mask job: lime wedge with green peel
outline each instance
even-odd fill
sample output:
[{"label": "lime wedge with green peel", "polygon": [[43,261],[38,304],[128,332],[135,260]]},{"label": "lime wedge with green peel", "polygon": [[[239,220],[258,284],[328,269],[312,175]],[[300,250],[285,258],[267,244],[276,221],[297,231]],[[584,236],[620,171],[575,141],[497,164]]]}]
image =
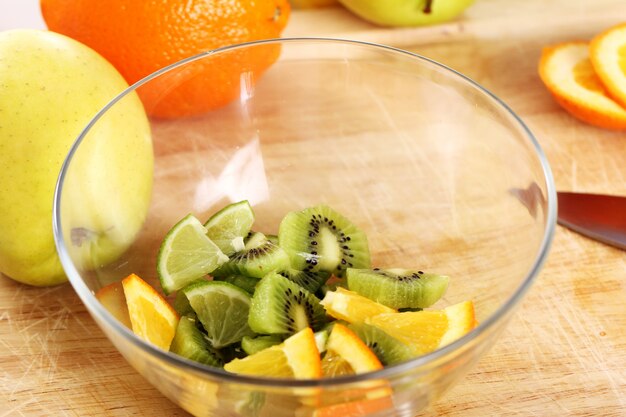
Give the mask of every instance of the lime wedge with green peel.
[{"label": "lime wedge with green peel", "polygon": [[220,249],[225,254],[229,256],[243,249],[243,240],[248,234],[254,222],[254,214],[248,201],[244,200],[227,206],[215,214],[206,222],[204,226],[207,230],[207,235]]},{"label": "lime wedge with green peel", "polygon": [[213,271],[229,259],[212,240],[207,237],[205,227],[193,215],[189,214],[175,225],[167,234],[160,247],[157,259],[157,271],[163,291],[168,294],[181,288]]},{"label": "lime wedge with green peel", "polygon": [[205,281],[192,284],[183,290],[190,304],[207,333],[207,338],[216,349],[241,341],[244,336],[251,336],[255,334],[248,325],[248,319],[251,297],[246,291],[229,283],[220,281]]}]

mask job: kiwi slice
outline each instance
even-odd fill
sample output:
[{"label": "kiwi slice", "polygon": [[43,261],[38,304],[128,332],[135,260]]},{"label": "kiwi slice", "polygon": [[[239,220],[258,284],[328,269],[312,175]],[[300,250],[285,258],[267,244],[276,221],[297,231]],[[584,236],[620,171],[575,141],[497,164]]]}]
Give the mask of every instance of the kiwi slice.
[{"label": "kiwi slice", "polygon": [[322,271],[313,272],[311,271],[302,271],[290,268],[284,271],[278,272],[281,275],[296,283],[310,292],[314,293],[329,279],[330,275],[329,273]]},{"label": "kiwi slice", "polygon": [[191,360],[211,366],[216,367],[223,367],[224,362],[219,352],[213,348],[202,332],[196,327],[195,319],[189,316],[183,316],[179,321],[176,330],[175,335],[170,346],[170,351]]},{"label": "kiwi slice", "polygon": [[343,276],[347,268],[370,268],[370,256],[367,239],[365,233],[343,216],[326,205],[321,205],[303,210],[288,213],[282,221],[279,227],[279,245],[288,253],[292,268],[311,272],[324,271],[339,276]]},{"label": "kiwi slice", "polygon": [[255,353],[275,345],[282,343],[283,339],[276,335],[267,335],[263,336],[251,337],[245,336],[241,341],[241,347],[247,355],[251,355]]},{"label": "kiwi slice", "polygon": [[348,326],[375,354],[384,366],[392,365],[406,361],[414,357],[409,347],[397,339],[388,334],[381,329],[364,323],[350,324]]},{"label": "kiwi slice", "polygon": [[241,288],[251,294],[255,293],[254,292],[255,288],[259,281],[259,279],[242,275],[231,275],[224,277],[216,277],[215,279],[220,281],[224,281],[234,285]]},{"label": "kiwi slice", "polygon": [[372,270],[366,269],[348,269],[347,274],[348,288],[370,299],[395,309],[418,308],[425,308],[430,306],[440,299],[447,289],[449,281],[447,276],[425,273],[421,271],[417,271],[402,269],[380,269],[376,268]]},{"label": "kiwi slice", "polygon": [[257,286],[251,302],[248,323],[253,332],[264,334],[293,334],[307,327],[311,327],[316,331],[321,329],[326,322],[325,311],[318,298],[302,287],[277,273],[271,273],[261,279]]},{"label": "kiwi slice", "polygon": [[248,238],[242,251],[237,252],[231,256],[227,262],[213,272],[213,276],[218,277],[223,277],[231,275],[242,275],[257,278],[261,278],[270,272],[277,270],[284,270],[289,268],[289,258],[285,251],[281,248],[267,239],[263,233],[257,232]]}]

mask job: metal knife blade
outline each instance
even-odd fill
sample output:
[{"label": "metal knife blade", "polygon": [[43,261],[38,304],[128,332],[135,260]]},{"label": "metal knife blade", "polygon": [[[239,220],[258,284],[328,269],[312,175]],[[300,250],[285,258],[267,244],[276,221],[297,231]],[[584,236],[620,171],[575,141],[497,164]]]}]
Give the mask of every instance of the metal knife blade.
[{"label": "metal knife blade", "polygon": [[597,194],[589,194],[569,192],[558,192],[558,223],[563,226],[600,242],[626,250],[626,197]]}]

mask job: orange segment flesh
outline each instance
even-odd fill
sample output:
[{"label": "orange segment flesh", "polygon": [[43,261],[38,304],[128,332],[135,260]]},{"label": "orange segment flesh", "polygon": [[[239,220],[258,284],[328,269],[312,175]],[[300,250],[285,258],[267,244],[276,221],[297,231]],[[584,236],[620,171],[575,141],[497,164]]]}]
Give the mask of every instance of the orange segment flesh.
[{"label": "orange segment flesh", "polygon": [[305,379],[318,378],[322,376],[321,362],[313,331],[309,328],[305,328],[278,345],[273,346],[241,359],[235,359],[225,365],[224,369],[230,372],[235,373],[260,376]]},{"label": "orange segment flesh", "polygon": [[[328,372],[333,371],[338,372],[332,374],[326,373],[325,376],[333,376],[349,374],[359,374],[382,369],[382,364],[376,356],[355,333],[342,324],[336,323],[333,327],[326,346],[327,352],[322,361],[322,368]],[[328,366],[333,363],[333,366]]]},{"label": "orange segment flesh", "polygon": [[122,281],[123,288],[133,332],[141,338],[165,350],[169,350],[170,345],[175,333],[179,318],[176,312],[168,303],[157,291],[135,274],[131,274]]},{"label": "orange segment flesh", "polygon": [[328,314],[337,319],[344,320],[353,323],[363,322],[366,318],[385,313],[393,313],[397,311],[364,297],[352,291],[340,287],[335,291],[327,292],[324,298],[321,302]]},{"label": "orange segment flesh", "polygon": [[100,289],[95,296],[101,303],[114,317],[128,328],[132,328],[130,318],[122,284],[121,282],[115,282]]},{"label": "orange segment flesh", "polygon": [[618,130],[626,129],[626,109],[612,99],[594,69],[589,58],[589,45],[585,42],[570,42],[557,45],[544,49],[539,66],[539,74],[542,80],[557,102],[572,115],[585,122],[599,127]]},{"label": "orange segment flesh", "polygon": [[594,38],[590,45],[590,59],[597,74],[606,88],[608,92],[617,102],[626,108],[626,23],[613,27],[601,33]]}]

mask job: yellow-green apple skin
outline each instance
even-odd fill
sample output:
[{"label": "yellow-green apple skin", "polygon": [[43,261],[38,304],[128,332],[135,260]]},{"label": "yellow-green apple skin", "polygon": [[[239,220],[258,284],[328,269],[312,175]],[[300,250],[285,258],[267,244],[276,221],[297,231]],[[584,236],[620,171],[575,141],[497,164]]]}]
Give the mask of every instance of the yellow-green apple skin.
[{"label": "yellow-green apple skin", "polygon": [[429,0],[386,0],[339,0],[346,8],[362,18],[376,24],[384,26],[417,26],[435,24],[445,22],[455,18],[474,2],[474,0]]},{"label": "yellow-green apple skin", "polygon": [[[58,284],[67,279],[59,260],[53,238],[52,221],[53,194],[61,166],[73,143],[94,115],[128,85],[112,65],[90,48],[67,37],[49,31],[29,30],[0,31],[0,272],[15,280],[32,285],[43,286]],[[149,124],[140,101],[134,93],[122,100],[116,111],[102,119],[80,147],[72,164],[63,199],[65,206],[61,211],[68,253],[79,268],[90,268],[111,262],[131,244],[146,216],[152,188],[153,156]]]}]

